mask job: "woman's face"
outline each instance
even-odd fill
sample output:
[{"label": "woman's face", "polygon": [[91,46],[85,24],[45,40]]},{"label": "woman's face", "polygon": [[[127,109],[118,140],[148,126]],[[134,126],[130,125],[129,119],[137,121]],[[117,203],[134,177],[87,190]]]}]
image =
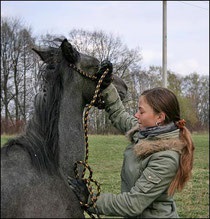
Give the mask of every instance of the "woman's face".
[{"label": "woman's face", "polygon": [[157,126],[157,123],[161,123],[163,121],[160,114],[155,113],[151,106],[147,103],[145,98],[144,96],[140,96],[139,101],[138,107],[138,111],[135,115],[136,119],[137,118],[140,125],[140,128],[141,130],[147,127]]}]

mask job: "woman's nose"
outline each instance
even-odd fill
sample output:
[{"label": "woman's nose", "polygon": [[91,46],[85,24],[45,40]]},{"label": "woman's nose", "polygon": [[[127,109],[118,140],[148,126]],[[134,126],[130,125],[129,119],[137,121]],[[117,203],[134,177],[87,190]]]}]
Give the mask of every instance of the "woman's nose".
[{"label": "woman's nose", "polygon": [[134,116],[135,116],[135,118],[139,119],[139,112],[136,112]]}]

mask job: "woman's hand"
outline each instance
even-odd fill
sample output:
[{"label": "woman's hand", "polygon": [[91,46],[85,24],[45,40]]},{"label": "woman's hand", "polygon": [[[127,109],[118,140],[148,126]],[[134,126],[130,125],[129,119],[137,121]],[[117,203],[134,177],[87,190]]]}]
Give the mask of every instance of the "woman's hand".
[{"label": "woman's hand", "polygon": [[101,86],[101,90],[103,90],[110,85],[113,80],[113,76],[112,71],[113,73],[113,67],[111,62],[107,60],[103,60],[105,61],[102,61],[101,66],[96,76],[97,76],[98,81],[99,80],[103,74],[107,69],[107,68],[109,69],[107,74],[105,78],[104,78],[102,83]]}]

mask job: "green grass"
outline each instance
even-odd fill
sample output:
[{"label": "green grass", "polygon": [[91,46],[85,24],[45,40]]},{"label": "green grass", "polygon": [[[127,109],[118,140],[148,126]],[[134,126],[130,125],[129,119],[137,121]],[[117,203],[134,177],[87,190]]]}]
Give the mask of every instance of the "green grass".
[{"label": "green grass", "polygon": [[[9,135],[2,135],[1,138],[1,146],[3,146],[9,139],[13,137],[13,136]],[[14,137],[15,137],[16,136],[14,136]]]},{"label": "green grass", "polygon": [[[187,184],[183,191],[174,195],[179,215],[182,218],[209,218],[209,136],[206,134],[194,134],[193,138],[195,145],[195,152],[194,161],[193,176]],[[129,143],[127,139],[123,136],[119,135],[89,135],[89,157],[88,162],[90,166],[93,171],[93,179],[96,179],[101,185],[101,192],[120,193],[120,174],[123,158],[123,152],[125,148]],[[6,141],[10,136],[3,136],[1,139],[1,143]],[[86,214],[87,218],[90,217]]]},{"label": "green grass", "polygon": [[177,202],[178,209],[179,211],[180,217],[187,218],[209,218],[209,135],[193,135],[193,140],[195,144],[195,150],[194,163],[193,174],[191,179],[181,193],[176,193],[175,198]]}]

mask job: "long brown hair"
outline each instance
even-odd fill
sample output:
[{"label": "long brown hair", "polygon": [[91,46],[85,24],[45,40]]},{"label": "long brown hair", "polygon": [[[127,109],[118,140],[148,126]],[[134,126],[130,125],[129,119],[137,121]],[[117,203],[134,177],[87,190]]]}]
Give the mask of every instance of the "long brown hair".
[{"label": "long brown hair", "polygon": [[164,123],[165,124],[172,122],[174,122],[180,130],[180,139],[184,142],[185,146],[182,150],[179,163],[179,167],[177,172],[175,176],[168,189],[168,195],[173,195],[176,190],[181,191],[184,187],[187,182],[190,178],[192,173],[193,164],[193,160],[194,144],[192,140],[190,131],[186,128],[185,123],[181,122],[180,113],[180,108],[178,100],[175,94],[167,88],[159,87],[144,91],[141,95],[143,95],[148,103],[153,109],[155,113],[165,112],[166,116]]}]

